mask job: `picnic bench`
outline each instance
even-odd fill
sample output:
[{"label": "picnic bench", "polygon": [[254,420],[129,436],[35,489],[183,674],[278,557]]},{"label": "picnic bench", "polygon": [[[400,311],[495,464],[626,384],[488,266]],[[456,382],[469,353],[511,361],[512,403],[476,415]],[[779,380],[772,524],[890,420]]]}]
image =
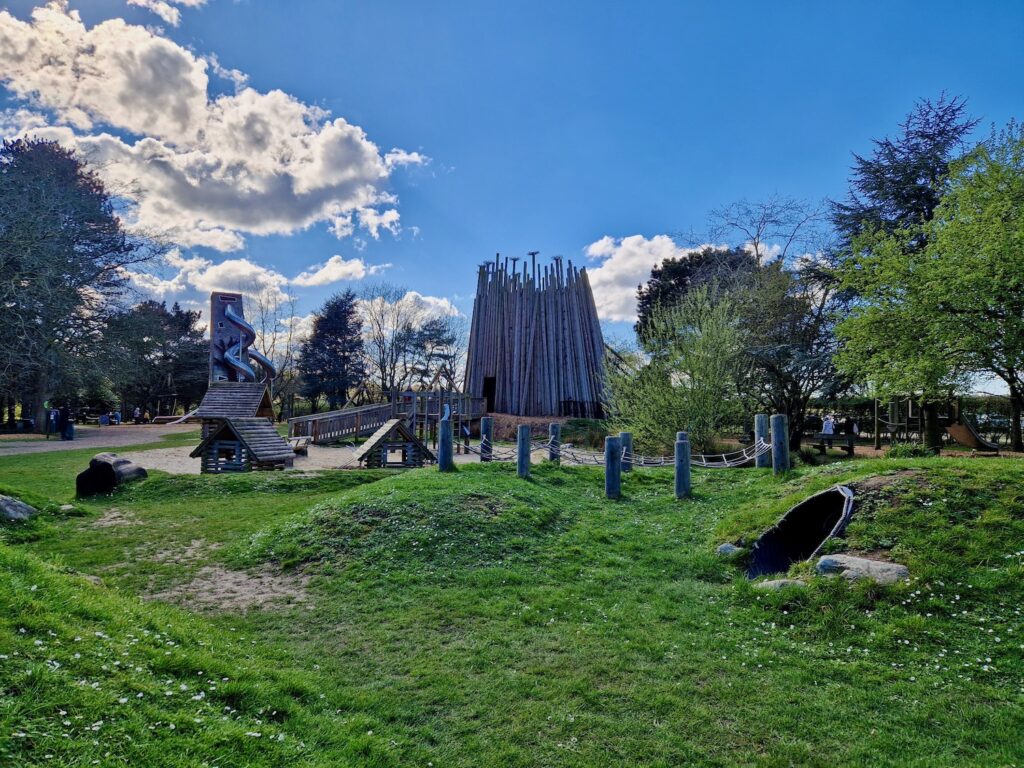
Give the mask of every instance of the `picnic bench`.
[{"label": "picnic bench", "polygon": [[852,434],[828,434],[819,432],[814,434],[814,440],[813,447],[817,448],[821,456],[826,453],[827,441],[831,441],[832,447],[842,448],[851,458],[854,454],[854,448],[856,436]]},{"label": "picnic bench", "polygon": [[312,441],[312,436],[300,436],[286,439],[295,454],[304,456],[308,455],[308,448]]}]

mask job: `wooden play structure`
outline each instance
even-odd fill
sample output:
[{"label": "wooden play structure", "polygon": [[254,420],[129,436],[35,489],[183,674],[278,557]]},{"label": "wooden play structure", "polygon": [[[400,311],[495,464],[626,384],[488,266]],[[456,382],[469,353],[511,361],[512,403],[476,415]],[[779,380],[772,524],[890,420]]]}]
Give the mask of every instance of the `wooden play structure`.
[{"label": "wooden play structure", "polygon": [[201,472],[206,473],[283,469],[292,466],[295,450],[278,434],[271,420],[261,417],[222,418],[212,426],[208,435],[189,456],[201,458]]},{"label": "wooden play structure", "polygon": [[[273,423],[274,414],[270,386],[276,372],[271,361],[251,346],[256,338],[255,329],[244,320],[242,295],[215,291],[211,296],[211,338],[209,387],[199,407],[184,419],[201,421],[203,441],[190,455],[201,459],[201,473],[281,469],[291,466],[296,452],[278,433]],[[253,361],[263,370],[263,377],[259,381]]]},{"label": "wooden play structure", "polygon": [[[904,440],[920,440],[924,430],[924,415],[920,406],[914,399],[908,398],[893,399],[886,403],[875,400],[875,420],[878,437],[884,433],[893,442]],[[974,424],[963,412],[960,401],[950,400],[939,409],[937,416],[940,425],[951,439],[964,446],[976,451],[994,453],[999,451],[999,444],[985,439]]]},{"label": "wooden play structure", "polygon": [[465,392],[486,399],[486,411],[531,416],[564,416],[600,418],[604,376],[604,343],[591,287],[585,269],[568,264],[564,268],[560,257],[538,271],[535,252],[520,270],[516,258],[499,258],[480,266],[469,341]]},{"label": "wooden play structure", "polygon": [[354,452],[353,461],[367,468],[409,468],[422,467],[428,461],[434,462],[437,458],[412,431],[403,419],[397,418],[389,420],[359,447]]}]

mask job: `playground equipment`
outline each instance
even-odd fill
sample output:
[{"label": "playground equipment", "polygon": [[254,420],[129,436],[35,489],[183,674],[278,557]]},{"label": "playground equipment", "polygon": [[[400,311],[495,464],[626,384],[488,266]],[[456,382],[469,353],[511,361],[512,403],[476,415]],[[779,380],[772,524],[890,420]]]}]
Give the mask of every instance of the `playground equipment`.
[{"label": "playground equipment", "polygon": [[[201,419],[203,440],[190,456],[201,458],[202,473],[280,469],[291,466],[294,459],[294,450],[277,432],[273,424],[274,415],[270,386],[277,372],[269,358],[251,347],[256,337],[255,330],[244,318],[241,294],[215,292],[211,294],[210,353],[210,370],[208,390],[198,408],[180,420]],[[264,372],[260,381],[249,361],[254,360]]]},{"label": "playground equipment", "polygon": [[972,422],[968,419],[960,415],[959,421],[946,425],[946,432],[957,442],[966,447],[981,451],[999,453],[999,444],[983,439]]},{"label": "playground equipment", "polygon": [[758,538],[753,545],[747,575],[752,578],[763,575],[784,572],[794,563],[814,557],[828,539],[841,533],[848,522],[853,511],[854,494],[850,488],[839,485],[809,497],[792,508],[774,525]]},{"label": "playground equipment", "polygon": [[[357,463],[368,468],[386,468],[390,467],[405,468],[422,467],[426,461],[436,461],[435,456],[416,436],[403,420],[397,418],[388,420],[365,442],[355,450],[351,463]],[[400,458],[392,459],[392,453],[398,453]]]},{"label": "playground equipment", "polygon": [[496,259],[480,266],[467,355],[466,392],[486,399],[486,411],[519,415],[601,417],[601,397],[604,380],[604,344],[591,288],[585,269],[574,267],[570,261],[564,269],[560,256],[539,272],[535,252],[519,271],[516,258]]}]

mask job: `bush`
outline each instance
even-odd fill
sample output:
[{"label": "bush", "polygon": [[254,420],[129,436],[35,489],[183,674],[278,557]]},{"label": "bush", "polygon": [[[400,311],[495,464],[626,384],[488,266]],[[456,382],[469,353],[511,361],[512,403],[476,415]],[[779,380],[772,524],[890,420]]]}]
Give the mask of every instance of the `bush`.
[{"label": "bush", "polygon": [[593,449],[603,448],[605,438],[609,433],[608,423],[604,420],[573,418],[568,420],[562,425],[561,438],[563,443],[571,443],[578,446]]},{"label": "bush", "polygon": [[932,449],[920,443],[901,442],[891,444],[886,451],[885,456],[888,458],[900,459],[933,457],[935,453]]}]

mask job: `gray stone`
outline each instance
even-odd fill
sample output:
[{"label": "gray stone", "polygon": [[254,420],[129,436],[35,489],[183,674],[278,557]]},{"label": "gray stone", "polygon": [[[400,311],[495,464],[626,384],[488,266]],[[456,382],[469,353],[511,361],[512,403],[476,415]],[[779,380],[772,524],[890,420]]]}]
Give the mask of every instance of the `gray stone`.
[{"label": "gray stone", "polygon": [[754,588],[764,590],[779,590],[786,587],[794,586],[798,586],[802,587],[806,586],[806,582],[798,579],[782,578],[753,583]]},{"label": "gray stone", "polygon": [[59,507],[59,511],[64,512],[71,512],[75,510],[75,506],[72,504],[63,504]]},{"label": "gray stone", "polygon": [[0,520],[7,522],[23,522],[28,520],[38,514],[38,510],[31,506],[19,500],[6,496],[0,495]]},{"label": "gray stone", "polygon": [[745,551],[742,547],[739,547],[731,543],[724,543],[719,545],[716,550],[717,554],[724,556],[733,556]]},{"label": "gray stone", "polygon": [[826,575],[837,574],[847,579],[853,580],[861,578],[871,579],[880,584],[892,584],[907,579],[910,575],[907,567],[900,564],[884,561],[880,561],[847,555],[828,555],[820,558],[817,564],[816,569],[819,574]]}]

